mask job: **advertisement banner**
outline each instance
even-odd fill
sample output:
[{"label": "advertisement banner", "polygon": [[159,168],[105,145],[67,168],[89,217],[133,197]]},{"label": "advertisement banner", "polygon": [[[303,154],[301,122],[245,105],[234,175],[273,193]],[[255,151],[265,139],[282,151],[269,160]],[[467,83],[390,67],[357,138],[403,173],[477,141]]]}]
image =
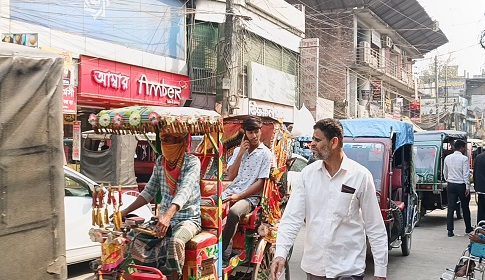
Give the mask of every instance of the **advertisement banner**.
[{"label": "advertisement banner", "polygon": [[419,99],[414,99],[414,100],[410,102],[410,118],[413,122],[417,123],[421,123],[421,100]]},{"label": "advertisement banner", "polygon": [[47,47],[42,46],[40,49],[46,51],[59,54],[60,55],[64,58],[64,68],[63,85],[73,85],[73,74],[74,70],[73,67],[73,62],[72,53],[68,51]]},{"label": "advertisement banner", "polygon": [[396,98],[394,102],[393,109],[393,119],[397,120],[401,120],[401,112],[403,104],[403,98]]},{"label": "advertisement banner", "polygon": [[[58,0],[10,0],[9,18],[13,20],[41,26],[106,42],[122,45],[129,48],[141,50],[148,53],[179,59],[185,59],[186,30],[185,21],[185,1],[171,0],[135,0],[131,1],[89,0],[72,1]],[[114,52],[116,50],[105,50]]]},{"label": "advertisement banner", "polygon": [[63,89],[63,99],[62,97],[63,103],[63,114],[76,114],[77,110],[77,98],[76,87],[64,86]]},{"label": "advertisement banner", "polygon": [[296,94],[296,89],[297,81],[296,76],[280,71],[274,69],[251,61],[248,65],[248,92],[249,98],[291,106],[295,106]]},{"label": "advertisement banner", "polygon": [[38,47],[38,33],[2,33],[2,42],[11,43],[36,48]]},{"label": "advertisement banner", "polygon": [[292,123],[294,119],[293,113],[294,107],[278,104],[266,102],[251,100],[253,101],[249,101],[249,115],[261,116],[265,116],[270,117],[274,119],[281,120]]},{"label": "advertisement banner", "polygon": [[300,106],[304,104],[312,114],[314,118],[318,119],[316,115],[317,107],[317,100],[319,88],[318,82],[319,72],[319,38],[308,38],[301,40],[300,48],[301,62],[301,73],[300,80],[301,78],[300,95]]},{"label": "advertisement banner", "polygon": [[72,156],[72,160],[78,161],[80,160],[81,144],[81,121],[75,121],[73,125],[73,139]]},{"label": "advertisement banner", "polygon": [[380,80],[373,80],[375,81],[371,81],[372,95],[372,100],[375,101],[381,102],[382,94],[382,81]]},{"label": "advertisement banner", "polygon": [[106,100],[137,102],[146,105],[173,106],[180,106],[182,101],[190,98],[190,80],[188,76],[181,75],[157,70],[144,68],[108,60],[94,58],[86,56],[81,56],[79,71],[78,103],[82,99],[91,99],[96,98]]}]

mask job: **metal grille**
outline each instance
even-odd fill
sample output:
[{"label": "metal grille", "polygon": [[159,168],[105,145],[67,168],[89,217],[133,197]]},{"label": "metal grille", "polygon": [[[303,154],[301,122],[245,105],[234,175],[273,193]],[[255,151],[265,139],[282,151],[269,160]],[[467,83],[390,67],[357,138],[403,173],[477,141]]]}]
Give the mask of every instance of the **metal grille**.
[{"label": "metal grille", "polygon": [[193,27],[190,42],[190,58],[191,86],[192,92],[203,93],[215,93],[217,64],[217,51],[219,36],[219,25],[215,23],[205,22],[197,22]]},{"label": "metal grille", "polygon": [[206,68],[192,67],[192,75],[191,86],[192,92],[203,93],[214,93],[216,89],[216,72],[214,69]]},{"label": "metal grille", "polygon": [[282,71],[282,48],[271,42],[266,41],[264,45],[264,65],[278,70]]},{"label": "metal grille", "polygon": [[217,69],[217,51],[219,35],[219,29],[218,24],[210,23],[201,23],[197,22],[193,27],[193,31],[191,35],[191,52],[190,56],[192,67],[206,68]]}]

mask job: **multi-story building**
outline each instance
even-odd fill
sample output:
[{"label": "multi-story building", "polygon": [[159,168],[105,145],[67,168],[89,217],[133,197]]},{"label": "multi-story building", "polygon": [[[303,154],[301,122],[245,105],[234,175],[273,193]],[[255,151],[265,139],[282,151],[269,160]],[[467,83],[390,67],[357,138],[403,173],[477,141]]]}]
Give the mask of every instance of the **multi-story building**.
[{"label": "multi-story building", "polygon": [[91,129],[87,121],[89,114],[105,108],[113,108],[134,105],[182,106],[190,97],[190,83],[186,59],[186,6],[184,1],[170,0],[159,1],[155,0],[115,1],[73,1],[51,0],[39,1],[17,0],[1,0],[0,5],[0,30],[3,42],[14,43],[58,53],[65,57],[64,97],[65,133],[68,138],[72,133],[72,121],[80,119],[83,130]]},{"label": "multi-story building", "polygon": [[[286,122],[293,122],[294,105],[298,105],[298,89],[300,40],[304,37],[305,27],[305,12],[282,0],[232,0],[232,11],[227,11],[225,1],[215,0],[197,0],[194,12],[194,16],[190,18],[189,35],[189,70],[192,80],[192,106],[221,110],[221,104],[222,98],[226,98],[228,107],[227,114],[246,114],[266,116],[282,119]],[[225,97],[221,91],[225,86],[222,80],[225,71],[231,71],[223,68],[226,59],[230,59],[222,53],[225,39],[224,26],[228,12],[232,15],[235,23],[232,35],[236,38],[231,50],[234,55],[234,73],[229,82],[235,85]]]},{"label": "multi-story building", "polygon": [[306,38],[319,38],[320,47],[319,52],[318,96],[335,101],[335,118],[376,117],[389,117],[399,118],[410,115],[410,107],[417,95],[413,78],[412,67],[415,59],[421,58],[430,51],[448,42],[447,38],[439,28],[437,22],[433,21],[417,0],[411,0],[395,2],[385,1],[345,1],[287,0],[291,3],[304,3],[306,12]]}]

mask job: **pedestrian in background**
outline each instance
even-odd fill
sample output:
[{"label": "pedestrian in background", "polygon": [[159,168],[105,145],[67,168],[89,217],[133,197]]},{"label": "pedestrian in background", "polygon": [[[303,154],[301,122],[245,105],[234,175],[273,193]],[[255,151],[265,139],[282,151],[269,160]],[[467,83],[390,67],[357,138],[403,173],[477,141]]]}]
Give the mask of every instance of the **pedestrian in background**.
[{"label": "pedestrian in background", "polygon": [[457,205],[457,199],[459,198],[461,203],[462,211],[466,229],[465,228],[466,233],[472,232],[469,204],[470,200],[470,174],[468,157],[466,155],[466,143],[461,140],[456,140],[454,144],[454,153],[447,156],[444,161],[443,175],[447,183],[448,206],[447,215],[447,223],[448,237],[454,236],[454,225],[453,214]]},{"label": "pedestrian in background", "polygon": [[293,245],[301,227],[306,219],[306,234],[303,257],[301,261],[301,267],[307,274],[307,280],[324,280],[336,279],[359,280],[363,279],[366,265],[366,234],[370,243],[374,259],[374,280],[386,279],[388,258],[388,238],[376,195],[372,174],[363,166],[347,157],[343,150],[343,128],[340,122],[334,119],[324,119],[315,123],[311,146],[313,154],[319,159],[303,169],[300,176],[294,185],[293,190],[278,229],[275,254],[271,269],[271,279],[278,279],[282,272],[289,251]]},{"label": "pedestrian in background", "polygon": [[477,223],[485,219],[485,152],[483,152],[477,156],[474,163],[473,172],[474,188],[478,196],[478,204],[477,219]]}]

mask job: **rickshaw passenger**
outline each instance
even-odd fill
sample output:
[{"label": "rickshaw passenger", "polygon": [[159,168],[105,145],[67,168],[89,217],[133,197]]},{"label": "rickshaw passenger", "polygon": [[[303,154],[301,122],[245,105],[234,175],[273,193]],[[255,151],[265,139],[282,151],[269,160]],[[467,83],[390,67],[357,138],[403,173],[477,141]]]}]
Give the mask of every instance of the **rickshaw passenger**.
[{"label": "rickshaw passenger", "polygon": [[[133,203],[122,211],[123,218],[129,213],[150,202],[156,195],[159,190],[161,194],[161,201],[159,205],[158,217],[159,221],[155,228],[158,237],[164,237],[170,225],[172,230],[172,235],[168,241],[160,243],[159,248],[155,246],[145,250],[146,255],[167,260],[162,272],[172,274],[172,279],[179,279],[184,265],[185,257],[185,244],[201,231],[200,202],[201,198],[200,187],[200,162],[197,157],[186,152],[187,148],[186,135],[171,133],[160,133],[162,154],[157,160],[151,177],[145,188]],[[161,252],[167,256],[153,255]]]},{"label": "rickshaw passenger", "polygon": [[261,118],[250,116],[243,121],[242,127],[245,132],[240,147],[236,148],[232,157],[228,165],[229,180],[234,180],[222,194],[223,201],[230,201],[232,205],[230,208],[225,226],[222,233],[222,249],[224,253],[224,259],[226,260],[230,257],[231,249],[227,250],[232,239],[235,233],[241,217],[251,212],[259,202],[259,196],[264,186],[265,179],[269,178],[273,155],[271,151],[261,142],[261,131],[262,123]]}]

